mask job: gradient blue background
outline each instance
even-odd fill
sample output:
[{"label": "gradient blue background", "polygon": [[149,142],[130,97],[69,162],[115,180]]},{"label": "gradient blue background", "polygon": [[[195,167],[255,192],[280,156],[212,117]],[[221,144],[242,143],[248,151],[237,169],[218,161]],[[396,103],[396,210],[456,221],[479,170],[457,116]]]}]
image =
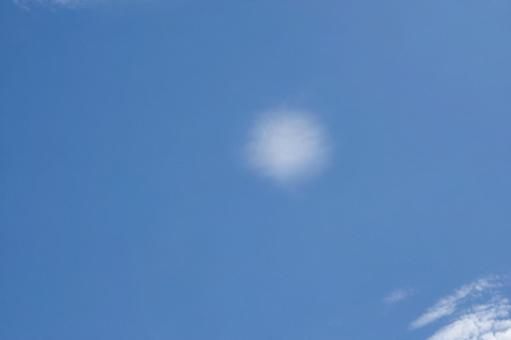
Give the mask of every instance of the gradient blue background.
[{"label": "gradient blue background", "polygon": [[[410,332],[407,325],[437,298],[463,283],[489,273],[510,272],[511,105],[511,2],[506,0],[208,1],[115,2],[76,9],[34,7],[26,11],[9,1],[0,2],[0,340],[246,340],[423,339],[431,330]],[[243,144],[258,112],[280,105],[316,111],[335,144],[333,164],[319,177],[295,190],[284,189],[256,176],[243,162]],[[418,294],[397,305],[385,305],[381,299],[394,288],[412,287]]]}]

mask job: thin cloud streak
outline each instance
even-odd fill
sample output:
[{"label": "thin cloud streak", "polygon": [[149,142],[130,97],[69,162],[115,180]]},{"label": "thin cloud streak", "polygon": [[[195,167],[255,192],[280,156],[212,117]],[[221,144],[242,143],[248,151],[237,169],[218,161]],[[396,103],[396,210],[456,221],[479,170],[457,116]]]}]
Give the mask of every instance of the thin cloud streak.
[{"label": "thin cloud streak", "polygon": [[80,9],[87,8],[92,6],[110,4],[127,5],[125,4],[144,3],[150,0],[13,0],[14,3],[20,7],[25,9],[29,9],[37,7],[44,7],[52,9],[60,8],[63,9]]},{"label": "thin cloud streak", "polygon": [[14,0],[14,3],[22,7],[28,7],[32,5],[43,5],[52,6],[71,7],[75,7],[91,1],[83,0]]}]

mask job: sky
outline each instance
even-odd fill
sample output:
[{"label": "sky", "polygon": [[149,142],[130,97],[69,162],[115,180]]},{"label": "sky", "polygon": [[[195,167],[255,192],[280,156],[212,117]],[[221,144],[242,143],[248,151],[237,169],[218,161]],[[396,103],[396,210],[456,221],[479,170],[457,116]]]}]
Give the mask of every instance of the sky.
[{"label": "sky", "polygon": [[511,340],[511,176],[511,0],[354,0],[247,0],[3,0],[0,4],[0,340],[404,340]]}]

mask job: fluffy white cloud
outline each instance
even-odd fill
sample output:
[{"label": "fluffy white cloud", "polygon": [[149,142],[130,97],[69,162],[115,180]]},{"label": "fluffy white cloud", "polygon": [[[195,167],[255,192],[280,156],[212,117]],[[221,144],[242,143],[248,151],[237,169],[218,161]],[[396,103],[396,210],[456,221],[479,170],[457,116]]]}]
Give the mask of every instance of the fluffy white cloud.
[{"label": "fluffy white cloud", "polygon": [[444,298],[439,301],[418,318],[411,323],[411,328],[414,329],[422,327],[431,323],[439,319],[450,315],[454,313],[456,309],[463,301],[489,289],[494,288],[498,285],[498,281],[494,278],[483,278],[459,288],[451,295]]},{"label": "fluffy white cloud", "polygon": [[492,277],[478,280],[460,288],[450,295],[440,300],[410,325],[412,329],[423,327],[436,321],[445,320],[445,324],[431,336],[428,340],[511,340],[511,307],[507,298],[503,297],[500,290],[503,286],[499,277]]},{"label": "fluffy white cloud", "polygon": [[471,310],[460,316],[458,318],[442,328],[429,338],[431,340],[511,340],[511,330],[510,307],[508,299],[500,297],[490,303],[474,306]]},{"label": "fluffy white cloud", "polygon": [[398,303],[406,299],[415,294],[415,291],[411,289],[396,289],[388,294],[388,295],[384,297],[383,301],[387,304],[393,304]]},{"label": "fluffy white cloud", "polygon": [[318,173],[324,168],[329,158],[329,145],[325,131],[314,116],[307,112],[288,110],[276,110],[263,114],[253,129],[248,145],[248,158],[250,165],[262,175],[281,183],[290,183],[300,181]]}]

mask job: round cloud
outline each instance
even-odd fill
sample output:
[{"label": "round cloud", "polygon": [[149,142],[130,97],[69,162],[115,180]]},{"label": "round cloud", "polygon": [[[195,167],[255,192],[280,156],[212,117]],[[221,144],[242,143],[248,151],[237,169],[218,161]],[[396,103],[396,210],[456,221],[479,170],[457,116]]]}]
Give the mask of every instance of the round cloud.
[{"label": "round cloud", "polygon": [[277,110],[263,114],[256,124],[252,131],[248,147],[248,157],[250,165],[262,175],[282,183],[294,182],[303,180],[319,173],[325,166],[329,157],[329,145],[325,131],[314,116],[308,112],[289,110]]}]

